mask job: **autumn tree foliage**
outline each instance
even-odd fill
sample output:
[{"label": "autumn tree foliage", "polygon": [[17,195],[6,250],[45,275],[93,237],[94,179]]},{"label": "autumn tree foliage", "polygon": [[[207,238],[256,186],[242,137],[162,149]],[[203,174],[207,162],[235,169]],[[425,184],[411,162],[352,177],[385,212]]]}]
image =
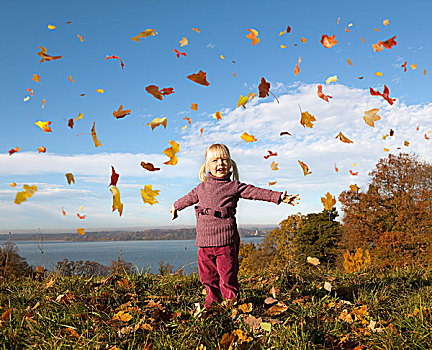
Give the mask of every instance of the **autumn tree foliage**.
[{"label": "autumn tree foliage", "polygon": [[398,266],[415,263],[427,263],[432,261],[432,166],[415,156],[404,153],[397,155],[390,154],[387,158],[380,159],[375,168],[370,174],[371,180],[365,192],[350,189],[341,193],[339,197],[344,214],[343,223],[343,240],[347,249],[353,251],[359,248],[368,249],[371,254],[372,263],[376,262],[381,265]]}]

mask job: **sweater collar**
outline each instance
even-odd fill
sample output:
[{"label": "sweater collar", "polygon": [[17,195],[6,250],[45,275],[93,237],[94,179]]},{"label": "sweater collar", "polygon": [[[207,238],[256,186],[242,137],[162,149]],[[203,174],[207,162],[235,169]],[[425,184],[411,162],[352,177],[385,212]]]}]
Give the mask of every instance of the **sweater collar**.
[{"label": "sweater collar", "polygon": [[231,177],[232,172],[228,172],[224,177],[217,177],[213,175],[209,172],[207,172],[207,176],[209,180],[214,181],[231,181],[230,177]]}]

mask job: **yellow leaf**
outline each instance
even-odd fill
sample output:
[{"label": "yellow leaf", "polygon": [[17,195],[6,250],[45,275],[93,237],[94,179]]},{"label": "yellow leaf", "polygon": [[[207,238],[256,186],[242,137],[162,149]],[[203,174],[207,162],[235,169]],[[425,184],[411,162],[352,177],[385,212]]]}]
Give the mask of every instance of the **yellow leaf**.
[{"label": "yellow leaf", "polygon": [[144,189],[141,189],[141,196],[145,204],[146,203],[147,203],[151,205],[158,203],[158,202],[159,201],[155,200],[155,196],[159,195],[160,190],[154,190],[152,189],[152,185],[145,185]]},{"label": "yellow leaf", "polygon": [[355,184],[353,184],[349,186],[351,191],[353,192],[357,192],[358,190],[358,186]]},{"label": "yellow leaf", "polygon": [[325,197],[321,197],[321,201],[324,206],[324,209],[331,211],[333,207],[336,203],[336,200],[334,196],[332,196],[328,191],[327,194],[326,193]]},{"label": "yellow leaf", "polygon": [[382,77],[383,74],[380,72],[375,72],[374,74],[377,76]]},{"label": "yellow leaf", "polygon": [[68,78],[73,84],[75,82],[72,77],[73,76],[69,75]]},{"label": "yellow leaf", "polygon": [[282,48],[286,48],[286,46],[282,44],[279,46]]},{"label": "yellow leaf", "polygon": [[382,118],[376,113],[380,110],[376,108],[372,109],[367,111],[365,111],[365,115],[363,118],[368,125],[372,127],[374,127],[374,122],[379,120]]},{"label": "yellow leaf", "polygon": [[119,311],[113,318],[113,320],[119,320],[123,322],[126,322],[132,319],[132,316],[128,313],[124,311]]},{"label": "yellow leaf", "polygon": [[179,144],[174,141],[170,140],[169,139],[169,143],[170,143],[172,147],[167,148],[162,152],[165,154],[170,158],[170,160],[166,162],[164,162],[164,164],[169,165],[173,165],[173,166],[177,164],[178,160],[176,153],[178,153],[180,149]]},{"label": "yellow leaf", "polygon": [[166,117],[160,118],[158,117],[154,119],[151,122],[146,124],[146,126],[150,125],[152,129],[152,132],[157,126],[162,125],[163,125],[166,130],[167,124],[167,119]]},{"label": "yellow leaf", "polygon": [[149,36],[154,36],[159,33],[155,32],[155,29],[146,29],[146,30],[140,33],[136,36],[135,36],[130,39],[139,43],[140,39],[145,38]]},{"label": "yellow leaf", "polygon": [[241,136],[242,139],[246,141],[244,142],[253,142],[258,140],[253,136],[255,135],[249,135],[248,133],[244,132]]},{"label": "yellow leaf", "polygon": [[307,127],[312,128],[313,126],[313,122],[316,121],[315,117],[308,112],[306,111],[301,113],[301,118],[300,123],[303,127]]},{"label": "yellow leaf", "polygon": [[258,31],[254,29],[246,29],[250,32],[249,33],[246,37],[252,41],[251,44],[254,45],[255,45],[260,42],[260,38],[258,38]]},{"label": "yellow leaf", "polygon": [[189,126],[187,125],[186,125],[182,127],[183,130],[187,128]]},{"label": "yellow leaf", "polygon": [[104,92],[104,90],[100,88],[95,90],[97,91],[96,92],[103,94]]},{"label": "yellow leaf", "polygon": [[85,229],[83,228],[77,228],[77,231],[79,235],[84,235],[85,233]]},{"label": "yellow leaf", "polygon": [[225,57],[222,55],[220,55],[220,58],[224,60],[225,60]]},{"label": "yellow leaf", "polygon": [[257,94],[255,93],[250,93],[246,96],[241,95],[237,104],[237,108],[241,106],[244,106],[242,107],[246,108],[245,105],[248,101],[253,99],[253,98],[257,96]]},{"label": "yellow leaf", "polygon": [[38,190],[37,186],[34,185],[30,186],[26,184],[23,186],[24,191],[21,191],[16,194],[16,197],[14,201],[15,204],[19,205],[23,202],[32,197],[34,193]]},{"label": "yellow leaf", "polygon": [[56,26],[51,24],[50,24],[47,26],[49,30],[52,30],[56,28]]},{"label": "yellow leaf", "polygon": [[411,64],[410,67],[411,69],[415,70],[417,68],[417,64]]},{"label": "yellow leaf", "polygon": [[338,79],[337,75],[333,75],[335,76],[331,76],[326,79],[326,83],[327,85],[333,82],[336,82]]},{"label": "yellow leaf", "polygon": [[14,182],[10,183],[9,186],[13,188],[16,187],[17,184]]},{"label": "yellow leaf", "polygon": [[279,170],[278,167],[278,162],[277,164],[274,160],[271,164],[271,170],[275,170],[273,171]]},{"label": "yellow leaf", "polygon": [[51,121],[41,122],[43,121],[38,121],[34,123],[36,124],[34,125],[36,125],[41,128],[44,132],[52,132],[51,128],[49,126],[51,123]]},{"label": "yellow leaf", "polygon": [[252,308],[252,303],[244,303],[246,304],[242,304],[238,306],[238,309],[244,313],[248,313],[251,312],[253,307]]},{"label": "yellow leaf", "polygon": [[339,138],[342,142],[347,143],[354,143],[346,137],[344,136],[342,132],[338,132],[340,133],[334,138]]},{"label": "yellow leaf", "polygon": [[312,264],[310,265],[316,266],[320,264],[320,262],[318,258],[311,257],[307,257],[306,261],[308,262],[306,263]]},{"label": "yellow leaf", "polygon": [[74,117],[74,121],[77,121],[83,118],[83,113],[79,113],[79,114],[75,119]]},{"label": "yellow leaf", "polygon": [[386,152],[389,152],[389,149],[388,148],[384,148],[385,153]]},{"label": "yellow leaf", "polygon": [[387,26],[389,24],[389,20],[388,19],[384,19],[386,20],[383,20],[383,25]]},{"label": "yellow leaf", "polygon": [[114,186],[110,188],[110,190],[113,195],[113,200],[112,211],[118,210],[120,216],[122,215],[123,209],[123,203],[121,203],[120,197],[120,193],[117,187],[115,186]]},{"label": "yellow leaf", "polygon": [[65,175],[68,183],[69,185],[73,182],[75,185],[74,175],[71,173],[66,173]]},{"label": "yellow leaf", "polygon": [[81,35],[77,34],[77,36],[80,40],[82,43],[84,41],[83,37]]},{"label": "yellow leaf", "polygon": [[25,96],[27,97],[23,98],[23,101],[26,102],[30,99],[30,96]]},{"label": "yellow leaf", "polygon": [[95,144],[95,147],[102,146],[101,142],[97,139],[97,137],[95,129],[95,123],[94,121],[91,131],[92,137]]},{"label": "yellow leaf", "polygon": [[213,119],[214,118],[217,120],[221,120],[222,118],[221,112],[219,111],[218,111],[213,115]]},{"label": "yellow leaf", "polygon": [[183,47],[187,45],[188,45],[188,39],[184,37],[182,37],[182,38],[179,42],[181,47]]},{"label": "yellow leaf", "polygon": [[311,172],[310,172],[308,167],[305,163],[300,161],[299,159],[298,162],[300,165],[303,171],[304,175],[305,176],[309,174],[311,174]]}]

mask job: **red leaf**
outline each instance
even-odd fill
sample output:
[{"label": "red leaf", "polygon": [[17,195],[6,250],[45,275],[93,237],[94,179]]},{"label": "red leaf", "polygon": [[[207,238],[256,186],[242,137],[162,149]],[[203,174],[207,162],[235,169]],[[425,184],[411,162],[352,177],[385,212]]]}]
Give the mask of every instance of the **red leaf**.
[{"label": "red leaf", "polygon": [[68,125],[72,130],[74,126],[74,119],[72,118],[71,117],[68,121]]},{"label": "red leaf", "polygon": [[163,96],[169,95],[173,93],[174,93],[174,91],[172,87],[168,88],[164,88],[160,90]]},{"label": "red leaf", "polygon": [[278,155],[276,151],[276,153],[271,152],[273,151],[268,150],[269,154],[263,157],[266,159],[267,159],[272,156],[277,156]]},{"label": "red leaf", "polygon": [[405,61],[403,65],[400,66],[403,68],[404,68],[404,72],[408,71],[407,70],[407,61]]},{"label": "red leaf", "polygon": [[78,213],[77,212],[77,217],[80,219],[85,219],[86,217],[86,215],[82,215],[82,216]]},{"label": "red leaf", "polygon": [[110,186],[116,186],[119,178],[119,174],[116,173],[114,168],[112,165],[112,170],[111,181],[109,185]]},{"label": "red leaf", "polygon": [[397,100],[394,98],[390,98],[389,95],[389,90],[387,86],[385,84],[384,87],[383,93],[378,92],[380,91],[375,91],[374,89],[370,88],[370,94],[374,96],[381,96],[391,105]]},{"label": "red leaf", "polygon": [[103,60],[112,59],[117,59],[119,60],[121,64],[121,68],[123,69],[124,68],[124,64],[122,60],[122,59],[115,55],[111,55],[113,56],[108,56]]},{"label": "red leaf", "polygon": [[185,52],[180,52],[176,49],[174,49],[173,52],[175,52],[178,59],[179,57],[180,59],[180,55],[187,56]]},{"label": "red leaf", "polygon": [[318,97],[319,97],[324,100],[328,102],[329,102],[328,98],[332,98],[332,96],[323,94],[322,89],[322,85],[318,85],[317,88],[318,88],[317,93]]}]

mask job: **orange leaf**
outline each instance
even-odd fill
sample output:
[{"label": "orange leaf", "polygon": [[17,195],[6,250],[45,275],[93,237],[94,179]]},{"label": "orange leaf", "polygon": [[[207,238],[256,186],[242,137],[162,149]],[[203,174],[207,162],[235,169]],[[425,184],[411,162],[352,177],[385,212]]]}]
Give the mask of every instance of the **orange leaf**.
[{"label": "orange leaf", "polygon": [[339,169],[337,167],[335,162],[334,164],[334,168],[336,173],[338,173]]},{"label": "orange leaf", "polygon": [[124,65],[125,67],[124,63],[121,58],[115,55],[108,56],[107,54],[107,57],[103,60],[114,59],[118,59],[120,62],[122,70],[123,68],[124,70]]},{"label": "orange leaf", "polygon": [[79,34],[77,34],[77,36],[80,40],[82,43],[84,41],[83,37]]},{"label": "orange leaf", "polygon": [[247,29],[249,32],[246,37],[249,39],[251,39],[251,44],[254,45],[255,45],[260,42],[260,38],[258,38],[258,31],[254,29]]},{"label": "orange leaf", "polygon": [[46,152],[46,148],[43,146],[42,146],[37,149],[39,153],[45,153]]},{"label": "orange leaf", "polygon": [[143,168],[149,171],[156,171],[160,170],[160,168],[156,168],[152,163],[147,163],[142,161],[140,164]]},{"label": "orange leaf", "polygon": [[297,76],[298,75],[300,71],[299,64],[300,64],[302,60],[300,56],[295,67],[294,72],[295,76]]},{"label": "orange leaf", "polygon": [[86,215],[81,215],[78,213],[76,214],[79,219],[85,219],[86,217]]},{"label": "orange leaf", "polygon": [[339,138],[342,142],[347,143],[354,143],[346,137],[344,136],[342,132],[338,132],[340,133],[334,138]]},{"label": "orange leaf", "polygon": [[179,144],[174,141],[170,140],[169,139],[169,143],[170,143],[172,147],[167,148],[162,152],[165,154],[170,158],[170,160],[166,162],[164,162],[164,164],[169,165],[173,165],[173,166],[177,164],[178,160],[176,153],[178,153],[180,149]]},{"label": "orange leaf", "polygon": [[174,49],[173,52],[175,52],[178,59],[179,57],[180,59],[180,55],[187,56],[185,52],[180,52],[176,49]]},{"label": "orange leaf", "polygon": [[95,127],[95,123],[94,121],[91,131],[92,136],[95,146],[95,147],[102,146],[102,144],[97,138]]},{"label": "orange leaf", "polygon": [[355,184],[353,184],[349,186],[351,191],[353,192],[357,192],[358,190],[358,186]]},{"label": "orange leaf", "polygon": [[246,96],[241,95],[237,104],[237,109],[239,106],[243,106],[241,107],[245,108],[246,103],[253,99],[257,94],[255,93],[250,93]]},{"label": "orange leaf", "polygon": [[327,48],[330,48],[337,44],[337,40],[335,40],[335,35],[331,36],[331,37],[327,35],[322,35],[322,37],[320,41],[323,46]]},{"label": "orange leaf", "polygon": [[33,74],[33,76],[32,80],[36,81],[34,82],[39,82],[40,80],[40,75],[36,74]]},{"label": "orange leaf", "polygon": [[191,29],[197,33],[200,33],[200,30],[197,28],[193,28]]},{"label": "orange leaf", "polygon": [[41,61],[39,63],[45,62],[46,61],[50,61],[57,60],[62,58],[62,56],[52,56],[47,54],[47,49],[44,47],[40,47],[38,48],[42,50],[36,54],[38,54],[38,56],[42,57]]},{"label": "orange leaf", "polygon": [[298,162],[300,165],[303,171],[304,175],[305,176],[309,174],[311,174],[307,165],[299,160],[298,161]]},{"label": "orange leaf", "polygon": [[253,136],[255,135],[249,135],[248,133],[244,132],[241,136],[242,139],[246,141],[244,142],[254,142],[258,140]]},{"label": "orange leaf", "polygon": [[404,146],[408,147],[409,146],[409,142],[408,141],[404,141]]},{"label": "orange leaf", "polygon": [[164,99],[163,98],[163,93],[160,91],[158,86],[154,85],[150,85],[145,88],[145,89],[147,92],[151,94],[156,98],[160,100]]},{"label": "orange leaf", "polygon": [[268,185],[271,186],[275,185],[277,182],[275,181],[273,182],[268,182]]},{"label": "orange leaf", "polygon": [[209,86],[209,82],[206,79],[206,73],[201,70],[197,73],[195,73],[187,76],[188,79],[192,80],[192,81],[202,85]]},{"label": "orange leaf", "polygon": [[334,196],[332,196],[328,191],[327,194],[326,193],[325,197],[321,197],[321,201],[324,206],[324,210],[325,209],[329,211],[332,210],[333,206],[336,204],[336,200]]},{"label": "orange leaf", "polygon": [[387,26],[389,24],[389,20],[388,19],[384,19],[386,20],[383,20],[383,25]]},{"label": "orange leaf", "polygon": [[191,125],[191,119],[188,117],[184,117],[183,119],[188,121],[189,125]]},{"label": "orange leaf", "polygon": [[123,105],[120,105],[120,106],[117,111],[113,111],[113,116],[118,119],[121,118],[122,118],[131,113],[131,110],[123,110]]},{"label": "orange leaf", "polygon": [[20,151],[20,147],[16,147],[11,149],[7,152],[9,152],[9,156],[12,155],[12,154],[17,152]]},{"label": "orange leaf", "polygon": [[382,48],[390,49],[394,46],[398,44],[397,43],[395,40],[396,36],[391,37],[393,38],[388,39],[385,41],[379,41],[375,44],[372,45],[374,51],[377,52],[381,51],[384,49]]},{"label": "orange leaf", "polygon": [[112,171],[110,183],[108,186],[108,187],[111,186],[116,186],[119,178],[119,174],[115,172],[115,170],[113,166],[110,167],[112,167]]},{"label": "orange leaf", "polygon": [[188,39],[184,37],[182,37],[182,38],[179,42],[181,47],[183,47],[187,45],[188,45]]},{"label": "orange leaf", "polygon": [[30,96],[33,96],[33,90],[29,88],[27,88],[26,91],[30,92]]},{"label": "orange leaf", "polygon": [[347,59],[347,63],[352,66],[353,66],[353,65],[350,59]]},{"label": "orange leaf", "polygon": [[99,88],[95,90],[97,91],[95,92],[97,92],[101,94],[105,93],[104,92],[104,90],[100,88]]},{"label": "orange leaf", "polygon": [[146,126],[150,125],[152,129],[152,132],[157,126],[162,125],[163,125],[166,130],[167,124],[167,118],[165,117],[161,117],[163,118],[156,117],[158,118],[153,119],[151,122],[146,124]]},{"label": "orange leaf", "polygon": [[138,44],[140,40],[140,39],[149,37],[150,36],[156,36],[154,35],[159,34],[154,30],[156,29],[146,29],[146,30],[140,33],[136,36],[132,37],[131,40],[136,41]]},{"label": "orange leaf", "polygon": [[352,176],[357,176],[358,174],[358,172],[354,172],[350,169],[349,171]]},{"label": "orange leaf", "polygon": [[191,107],[190,108],[195,111],[199,110],[198,109],[198,104],[195,103],[191,103]]},{"label": "orange leaf", "polygon": [[277,163],[273,161],[271,164],[271,170],[275,170],[273,171],[279,170],[278,167],[278,163]]},{"label": "orange leaf", "polygon": [[306,43],[307,39],[303,37],[302,36],[301,41],[303,44]]},{"label": "orange leaf", "polygon": [[41,122],[43,121],[39,121],[35,122],[35,125],[39,126],[44,132],[52,132],[51,128],[49,126],[51,123],[51,121]]},{"label": "orange leaf", "polygon": [[44,98],[42,101],[42,108],[44,108],[46,101]]},{"label": "orange leaf", "polygon": [[221,112],[219,111],[218,111],[212,116],[217,120],[221,120],[222,118]]},{"label": "orange leaf", "polygon": [[14,182],[10,183],[9,186],[13,188],[16,187],[17,184]]},{"label": "orange leaf", "polygon": [[365,115],[363,118],[368,125],[374,127],[374,122],[379,120],[382,118],[376,113],[380,110],[376,108],[375,108],[367,111],[365,111]]},{"label": "orange leaf", "polygon": [[63,206],[62,209],[62,215],[65,216],[66,216],[66,213]]},{"label": "orange leaf", "polygon": [[74,185],[75,183],[74,177],[72,173],[67,173],[65,174],[68,184],[70,185],[73,181]]},{"label": "orange leaf", "polygon": [[319,97],[324,100],[328,102],[329,102],[329,98],[332,98],[332,96],[323,94],[322,89],[322,85],[318,85],[317,88],[318,89],[317,92],[318,97]]},{"label": "orange leaf", "polygon": [[203,128],[201,128],[200,131],[200,138],[203,134]]},{"label": "orange leaf", "polygon": [[312,128],[313,126],[312,122],[316,121],[315,117],[308,112],[307,111],[301,113],[301,118],[300,123],[303,127],[307,127]]},{"label": "orange leaf", "polygon": [[113,200],[112,211],[118,210],[120,216],[122,215],[123,209],[123,203],[121,203],[120,198],[120,193],[117,187],[113,186],[115,187],[111,187],[110,190],[113,195]]}]

